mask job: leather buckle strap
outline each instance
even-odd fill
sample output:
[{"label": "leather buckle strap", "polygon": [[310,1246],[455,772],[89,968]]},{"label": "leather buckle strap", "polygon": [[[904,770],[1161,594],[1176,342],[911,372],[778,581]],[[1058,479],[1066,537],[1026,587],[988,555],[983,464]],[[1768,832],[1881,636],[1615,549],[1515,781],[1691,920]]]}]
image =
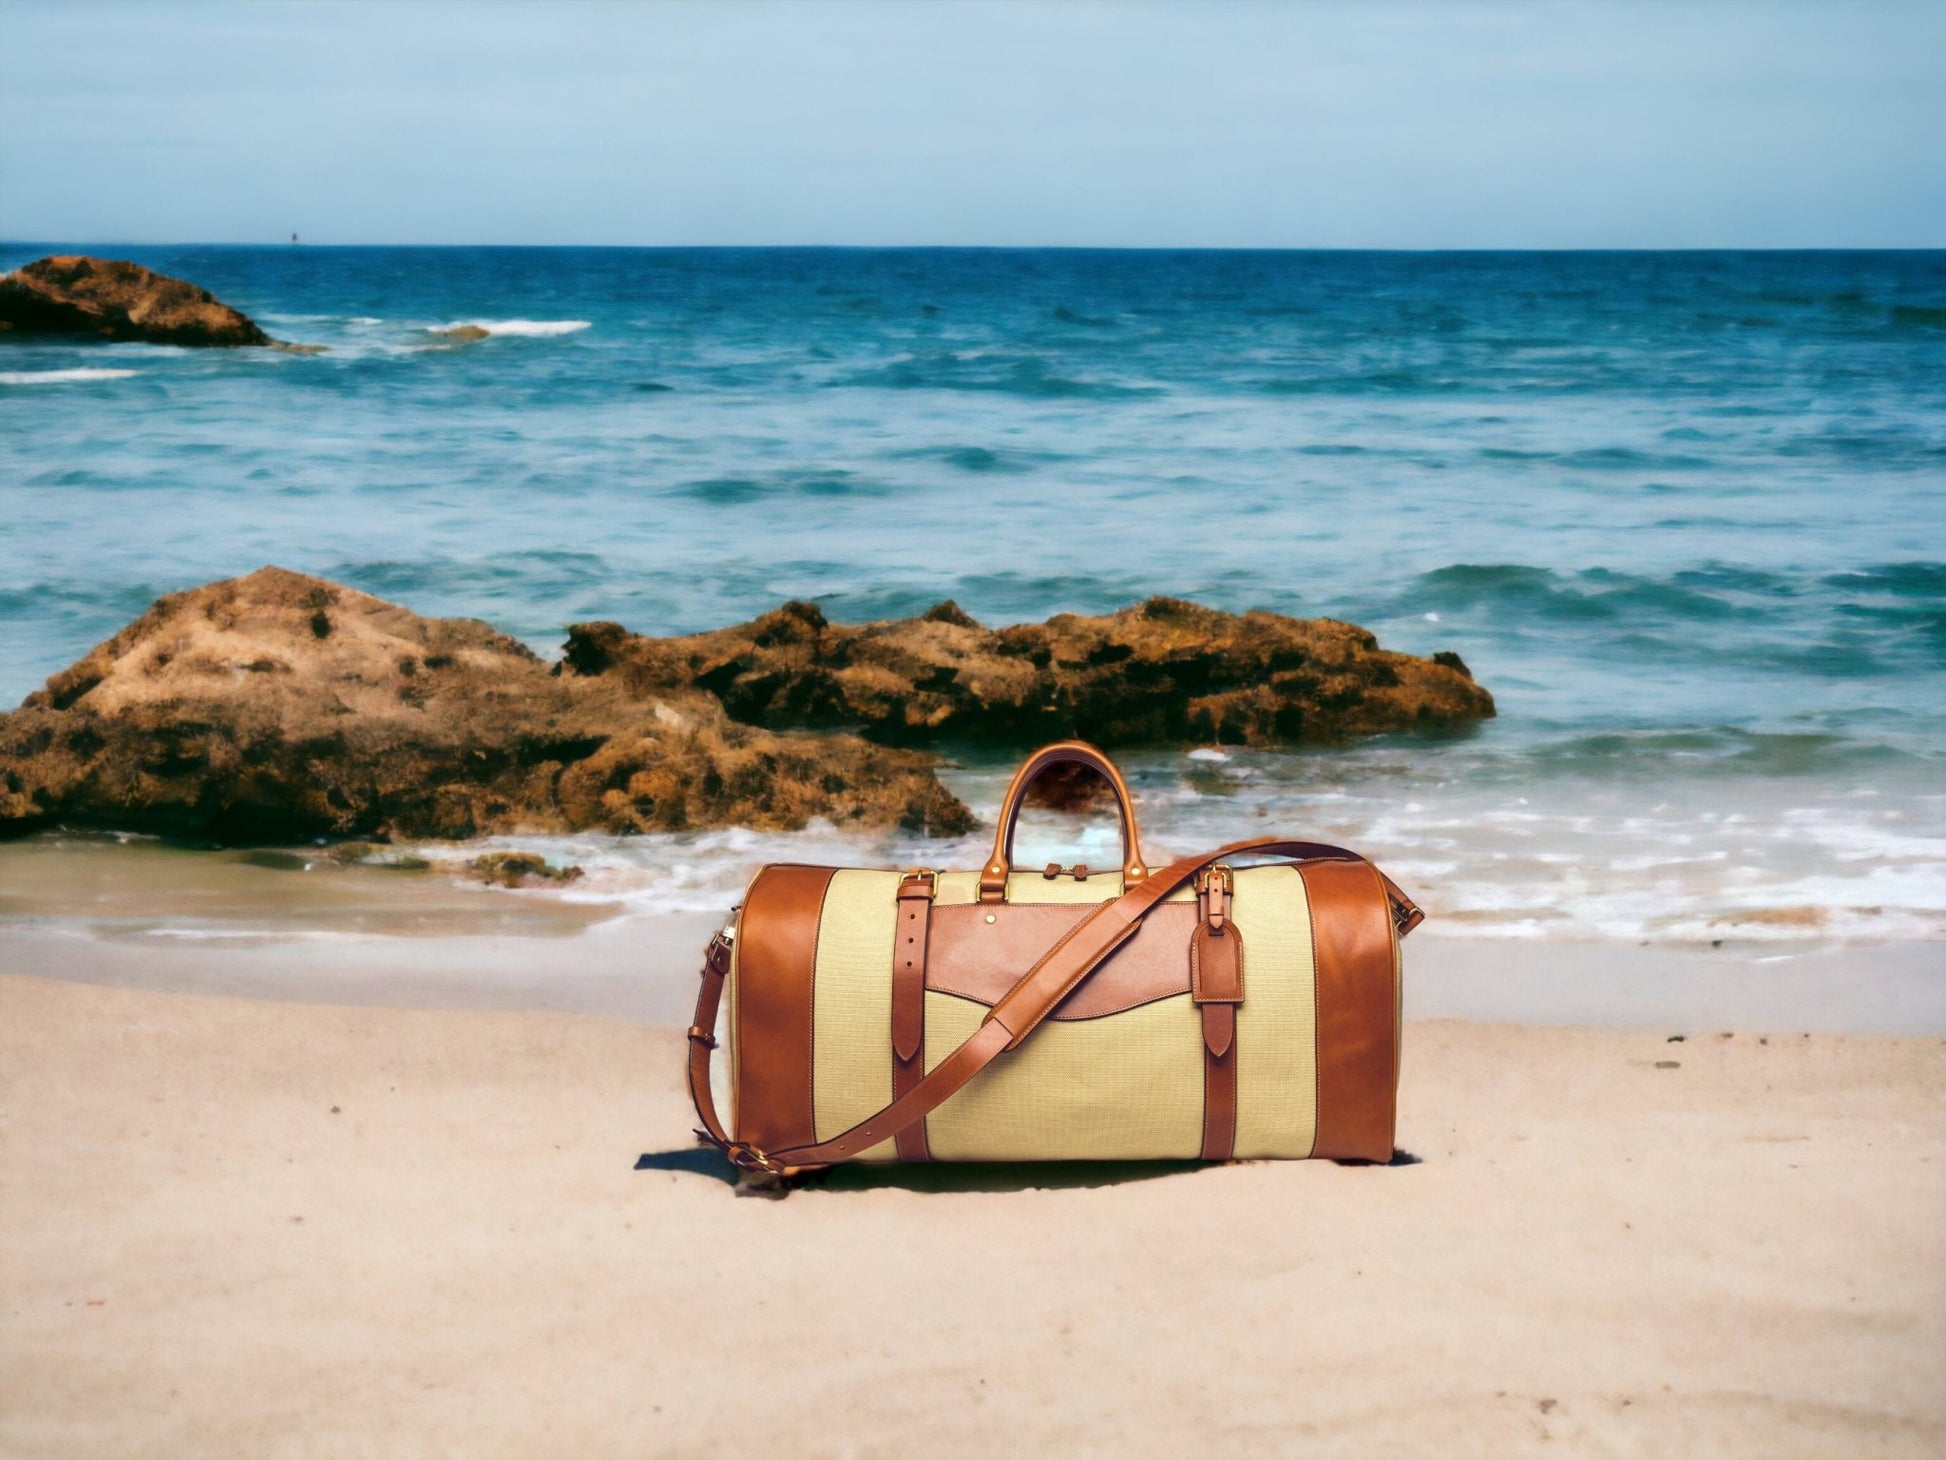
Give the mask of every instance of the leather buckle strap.
[{"label": "leather buckle strap", "polygon": [[1403,937],[1425,920],[1424,912],[1385,878],[1387,894],[1395,928],[1399,936]]},{"label": "leather buckle strap", "polygon": [[727,1152],[732,1144],[716,1110],[710,1083],[710,1055],[719,1045],[713,1033],[723,991],[731,968],[732,934],[726,929],[718,929],[706,949],[699,981],[699,993],[693,1021],[687,1032],[690,1048],[687,1073],[692,1102],[705,1126],[696,1133],[705,1142]]},{"label": "leather buckle strap", "polygon": [[1213,863],[1197,875],[1193,886],[1198,894],[1207,895],[1213,887],[1219,889],[1226,896],[1233,894],[1235,886],[1234,871],[1229,865],[1222,863]]},{"label": "leather buckle strap", "polygon": [[728,1158],[738,1169],[755,1174],[764,1174],[780,1177],[787,1175],[789,1169],[772,1158],[756,1147],[744,1142],[731,1142],[724,1149]]},{"label": "leather buckle strap", "polygon": [[[919,1084],[924,1076],[925,981],[933,899],[937,890],[937,875],[929,868],[915,868],[904,873],[897,891],[893,963],[891,975],[891,1088],[895,1099]],[[895,1133],[895,1148],[902,1161],[923,1161],[930,1158],[924,1117]]]}]

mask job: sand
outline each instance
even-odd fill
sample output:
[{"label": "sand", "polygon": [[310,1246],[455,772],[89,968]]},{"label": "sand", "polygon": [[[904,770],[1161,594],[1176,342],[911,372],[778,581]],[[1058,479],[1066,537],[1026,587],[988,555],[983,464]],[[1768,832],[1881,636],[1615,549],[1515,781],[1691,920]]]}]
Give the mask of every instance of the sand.
[{"label": "sand", "polygon": [[779,1201],[740,1199],[691,1141],[675,1031],[562,1013],[325,1007],[0,978],[0,1198],[5,1324],[0,1333],[0,1453],[20,1457],[1094,1453],[1916,1455],[1946,1452],[1946,1040],[1625,1032],[1438,1022],[1409,1025],[1401,1141],[1417,1163],[1373,1168],[1304,1163],[1195,1168],[939,1168],[896,1174],[845,1173]]}]

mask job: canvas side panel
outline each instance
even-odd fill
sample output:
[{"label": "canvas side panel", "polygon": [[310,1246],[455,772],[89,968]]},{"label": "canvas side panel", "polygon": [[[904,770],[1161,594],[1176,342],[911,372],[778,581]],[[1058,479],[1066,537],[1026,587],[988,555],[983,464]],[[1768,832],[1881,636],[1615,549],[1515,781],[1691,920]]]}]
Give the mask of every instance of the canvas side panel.
[{"label": "canvas side panel", "polygon": [[[815,1121],[818,1140],[830,1139],[875,1113],[892,1101],[891,987],[900,875],[895,872],[840,870],[830,879],[819,929],[814,985],[814,1053]],[[886,1141],[853,1159],[865,1161],[894,1159],[894,1142]]]},{"label": "canvas side panel", "polygon": [[1238,1106],[1235,1158],[1304,1157],[1312,1151],[1316,1131],[1317,1093],[1315,982],[1311,926],[1305,883],[1294,867],[1268,866],[1238,872],[1232,910],[1244,946],[1244,1000],[1237,1012]]}]

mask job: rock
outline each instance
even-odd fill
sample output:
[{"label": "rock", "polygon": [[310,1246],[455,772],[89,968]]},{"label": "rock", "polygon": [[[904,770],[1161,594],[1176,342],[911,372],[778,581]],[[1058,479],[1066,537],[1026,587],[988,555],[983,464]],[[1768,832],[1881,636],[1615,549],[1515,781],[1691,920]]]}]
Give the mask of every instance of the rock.
[{"label": "rock", "polygon": [[495,852],[471,859],[467,864],[468,871],[475,877],[488,884],[514,888],[559,884],[577,880],[584,874],[578,866],[554,867],[538,854],[518,852]]},{"label": "rock", "polygon": [[431,869],[433,863],[428,859],[387,846],[363,841],[355,841],[339,844],[328,849],[325,855],[338,865],[370,867],[402,871],[423,871]]},{"label": "rock", "polygon": [[123,261],[111,261],[82,256],[51,256],[29,264],[0,279],[0,330],[28,333],[85,334],[116,341],[142,341],[183,346],[266,346],[275,343],[249,318],[196,285]]},{"label": "rock", "polygon": [[1370,632],[1332,619],[1302,620],[1257,610],[1237,616],[1167,597],[1097,618],[1063,614],[1044,623],[986,630],[949,602],[916,619],[853,625],[831,625],[815,605],[796,601],[735,628],[677,638],[649,639],[604,622],[570,628],[563,674],[619,681],[636,695],[702,690],[714,694],[737,721],[777,728],[847,728],[888,746],[978,741],[1020,748],[1073,735],[1111,748],[1219,743],[1267,746],[1339,741],[1370,734],[1462,724],[1494,715],[1493,698],[1458,665],[1382,650]]},{"label": "rock", "polygon": [[0,719],[0,835],[57,824],[145,831],[251,845],[326,839],[463,839],[491,834],[589,829],[618,833],[730,826],[788,830],[819,816],[844,826],[902,827],[955,836],[972,828],[972,816],[934,777],[932,757],[870,744],[852,735],[785,734],[733,722],[710,695],[693,689],[638,693],[618,677],[559,673],[520,643],[475,620],[433,620],[349,588],[272,567],[167,597]]},{"label": "rock", "polygon": [[456,343],[467,343],[480,341],[489,338],[491,332],[486,328],[475,325],[459,325],[449,328],[433,329],[428,332],[440,339]]},{"label": "rock", "polygon": [[[1466,722],[1493,714],[1493,699],[1459,668],[1380,649],[1369,632],[1335,621],[1220,612],[1162,598],[1110,615],[988,630],[948,602],[913,620],[833,626],[814,605],[793,602],[736,629],[656,640],[608,623],[575,625],[557,665],[477,620],[436,620],[324,580],[269,567],[248,576],[169,596],[0,719],[0,835],[57,824],[155,832],[258,846],[316,839],[448,839],[592,829],[616,834],[729,826],[789,830],[818,817],[843,825],[957,835],[973,828],[971,813],[937,781],[927,742],[982,741],[1020,748],[1075,735],[1113,747],[1225,743],[1272,746]],[[1054,804],[1084,805],[1103,789],[1090,775],[1062,773],[1038,787]],[[422,860],[363,847],[337,859],[404,867]]]}]

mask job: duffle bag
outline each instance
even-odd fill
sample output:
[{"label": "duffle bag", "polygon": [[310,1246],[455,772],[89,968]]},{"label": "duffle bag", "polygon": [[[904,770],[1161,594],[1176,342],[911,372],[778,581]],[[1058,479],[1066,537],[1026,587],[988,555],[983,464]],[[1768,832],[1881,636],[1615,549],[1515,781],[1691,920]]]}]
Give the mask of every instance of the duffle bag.
[{"label": "duffle bag", "polygon": [[[1400,1044],[1400,938],[1423,919],[1418,907],[1367,860],[1338,846],[1269,837],[1240,841],[1154,869],[1143,860],[1133,802],[1122,776],[1099,749],[1070,740],[1038,750],[1015,774],[1001,807],[992,855],[978,872],[867,870],[767,864],[707,951],[690,1043],[689,1082],[706,1140],[742,1169],[784,1177],[842,1162],[1305,1158],[1387,1161],[1393,1154]],[[1051,766],[1091,766],[1114,789],[1124,852],[1118,873],[1013,869],[1014,827],[1029,786]]]}]

